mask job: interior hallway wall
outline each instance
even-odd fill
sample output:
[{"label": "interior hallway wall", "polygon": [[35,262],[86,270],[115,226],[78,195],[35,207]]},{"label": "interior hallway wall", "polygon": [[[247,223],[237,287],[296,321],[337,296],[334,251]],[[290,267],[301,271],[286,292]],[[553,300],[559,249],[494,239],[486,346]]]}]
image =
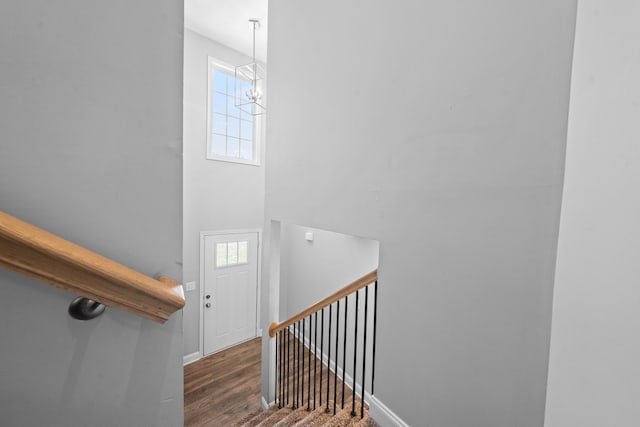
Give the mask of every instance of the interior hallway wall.
[{"label": "interior hallway wall", "polygon": [[[549,346],[552,293],[566,136],[576,0],[508,1],[327,0],[269,1],[269,111],[267,117],[268,142],[265,220],[308,225],[380,241],[378,342],[375,396],[409,425],[497,427],[538,427],[543,423]],[[269,385],[270,361],[263,361],[263,396],[273,397]],[[263,314],[263,328],[277,317],[275,311]],[[274,303],[268,294],[263,295],[264,307]],[[265,284],[271,272],[263,270]],[[265,338],[263,350],[272,342]]]},{"label": "interior hallway wall", "polygon": [[[186,305],[184,311],[184,355],[190,355],[199,351],[200,311],[202,307],[200,300],[200,231],[262,228],[264,217],[264,167],[206,159],[207,122],[208,55],[233,66],[248,63],[251,59],[242,54],[185,28],[184,77],[184,150],[183,201],[184,207],[183,230],[184,283],[194,281],[197,285],[195,291],[186,292]],[[264,161],[264,143],[261,156]]]},{"label": "interior hallway wall", "polygon": [[640,51],[637,44],[640,39],[640,3],[630,0],[601,1],[581,0],[579,4],[572,80],[566,167],[554,295],[550,361],[545,427],[634,427],[640,425],[640,343],[638,339],[640,320],[640,84]]},{"label": "interior hallway wall", "polygon": [[[181,281],[182,237],[181,181],[183,9],[182,1],[156,0],[93,2],[73,1],[9,0],[0,2],[0,209],[57,235],[151,276],[159,273]],[[164,325],[109,307],[101,317],[85,322],[71,319],[67,313],[73,294],[0,269],[0,424],[7,427],[132,426],[176,427],[183,424],[182,311],[175,312]]]},{"label": "interior hallway wall", "polygon": [[[379,245],[377,241],[330,231],[290,224],[282,224],[280,239],[280,312],[279,321],[287,319],[337,291],[343,287],[377,268],[379,260]],[[316,355],[323,349],[323,360],[327,363],[329,343],[334,344],[337,331],[339,346],[336,352],[335,345],[329,363],[335,364],[337,354],[338,374],[342,379],[343,359],[348,361],[346,369],[347,376],[352,379],[353,363],[354,334],[355,316],[357,312],[360,328],[357,346],[357,354],[363,355],[364,307],[365,292],[363,288],[359,295],[358,311],[355,310],[355,295],[350,295],[347,302],[347,357],[344,356],[343,342],[344,334],[344,299],[341,300],[339,328],[335,323],[337,304],[332,305],[334,320],[331,337],[329,335],[328,308],[324,310],[324,335],[321,327],[317,326],[319,336],[324,336],[324,343],[310,331],[315,330],[307,318],[304,324],[304,336],[306,340],[312,339],[317,344]],[[368,332],[369,338],[373,329],[374,305],[374,293],[371,285],[368,295]],[[372,367],[372,346],[373,342],[370,338],[367,347],[367,366]],[[362,371],[360,362],[357,367],[357,383],[361,385]],[[311,321],[322,325],[322,312]],[[304,235],[311,231],[314,241],[307,241]],[[370,392],[370,383],[365,385],[366,389]]]},{"label": "interior hallway wall", "polygon": [[[376,241],[315,228],[292,224],[282,224],[281,229],[281,241],[280,320],[285,320],[340,289],[347,284],[376,269],[378,264],[379,245]],[[314,241],[307,241],[304,235],[311,231]]]}]

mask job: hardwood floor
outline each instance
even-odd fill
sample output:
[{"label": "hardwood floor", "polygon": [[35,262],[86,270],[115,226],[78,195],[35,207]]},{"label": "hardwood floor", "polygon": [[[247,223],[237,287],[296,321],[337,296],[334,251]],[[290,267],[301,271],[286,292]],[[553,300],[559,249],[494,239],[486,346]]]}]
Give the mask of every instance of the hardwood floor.
[{"label": "hardwood floor", "polygon": [[[261,338],[257,338],[207,357],[184,367],[185,427],[229,426],[261,408]],[[283,395],[286,406],[309,406],[313,409],[313,398],[315,388],[316,404],[326,406],[329,399],[329,410],[333,412],[333,403],[335,398],[337,412],[342,408],[342,382],[332,370],[329,376],[326,364],[321,364],[307,348],[294,346],[295,338],[290,334],[290,355],[289,378],[284,381],[278,390],[279,395]],[[304,358],[304,371],[300,371],[300,377],[294,377],[295,353],[298,349],[301,363]],[[344,401],[346,408],[352,405],[352,393],[350,387],[344,387]],[[304,384],[304,396],[295,391],[301,389]],[[330,382],[327,400],[327,380]],[[356,407],[359,406],[359,398],[355,398]],[[309,387],[309,377],[313,383]],[[312,400],[309,404],[309,394]]]},{"label": "hardwood floor", "polygon": [[190,427],[219,426],[227,426],[260,408],[260,394],[261,380],[260,376],[261,346],[261,338],[257,338],[207,357],[184,367],[184,396],[185,416],[184,425]]}]

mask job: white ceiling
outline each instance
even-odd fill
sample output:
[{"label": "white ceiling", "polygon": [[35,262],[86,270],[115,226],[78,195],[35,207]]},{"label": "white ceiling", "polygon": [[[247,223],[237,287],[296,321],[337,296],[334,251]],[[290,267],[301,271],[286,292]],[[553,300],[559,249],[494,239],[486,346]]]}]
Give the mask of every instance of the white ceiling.
[{"label": "white ceiling", "polygon": [[185,27],[245,54],[251,57],[252,45],[252,27],[248,20],[255,18],[260,20],[261,26],[256,32],[256,56],[258,60],[266,63],[267,45],[267,22],[268,0],[185,0]]}]

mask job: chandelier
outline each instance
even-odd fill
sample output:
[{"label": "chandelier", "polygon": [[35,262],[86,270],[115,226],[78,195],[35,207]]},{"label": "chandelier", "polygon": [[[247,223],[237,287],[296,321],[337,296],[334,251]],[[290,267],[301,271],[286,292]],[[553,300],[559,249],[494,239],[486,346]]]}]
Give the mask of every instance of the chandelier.
[{"label": "chandelier", "polygon": [[254,116],[264,114],[266,110],[263,99],[263,94],[261,88],[265,73],[264,67],[256,61],[256,31],[260,26],[259,20],[250,18],[249,22],[252,26],[253,30],[253,45],[252,62],[235,67],[235,86],[234,91],[235,105],[246,113]]}]

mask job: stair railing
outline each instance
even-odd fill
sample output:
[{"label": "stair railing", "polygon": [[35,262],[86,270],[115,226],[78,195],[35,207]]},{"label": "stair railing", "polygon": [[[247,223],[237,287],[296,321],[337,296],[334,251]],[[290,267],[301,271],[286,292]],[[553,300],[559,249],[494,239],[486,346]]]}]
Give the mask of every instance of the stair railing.
[{"label": "stair railing", "polygon": [[185,302],[182,286],[170,278],[162,276],[155,279],[145,275],[12,216],[0,210],[0,266],[53,286],[69,291],[84,298],[72,301],[68,312],[74,318],[85,320],[95,317],[104,311],[104,305],[113,306],[146,318],[162,323],[166,321],[172,313],[182,308]]},{"label": "stair railing", "polygon": [[[375,376],[375,359],[377,308],[377,292],[378,284],[377,269],[358,279],[303,311],[280,323],[274,322],[269,329],[270,336],[275,339],[275,400],[279,409],[290,405],[294,409],[304,407],[306,394],[307,412],[323,406],[323,395],[325,403],[325,413],[336,415],[338,406],[338,389],[341,388],[341,409],[345,409],[345,385],[351,389],[351,416],[363,418],[364,414],[367,376],[371,381],[371,396],[373,392]],[[373,286],[373,314],[372,325],[368,323],[369,289]],[[355,297],[353,319],[353,329],[349,329],[349,297]],[[351,385],[347,384],[348,380],[347,351],[352,351],[353,359],[351,374]],[[367,336],[372,336],[371,355],[371,366],[367,368],[368,348]],[[363,300],[363,315],[359,316],[361,292]],[[326,389],[323,385],[323,374],[326,361]],[[342,332],[342,359],[340,364],[340,336]],[[356,393],[361,396],[360,406],[356,406]],[[305,391],[305,359],[307,359],[306,386]],[[339,388],[338,379],[340,371],[342,384]],[[328,347],[326,357],[324,351],[325,341]],[[325,312],[328,312],[328,321],[325,322]],[[341,319],[341,301],[344,301]],[[330,390],[333,376],[333,394]],[[347,339],[353,330],[352,340]],[[362,375],[358,378],[358,366]],[[335,328],[333,323],[335,305]],[[329,408],[331,399],[334,407]],[[318,337],[321,341],[318,350]],[[325,335],[325,323],[328,327]],[[362,320],[362,328],[358,327]]]}]

